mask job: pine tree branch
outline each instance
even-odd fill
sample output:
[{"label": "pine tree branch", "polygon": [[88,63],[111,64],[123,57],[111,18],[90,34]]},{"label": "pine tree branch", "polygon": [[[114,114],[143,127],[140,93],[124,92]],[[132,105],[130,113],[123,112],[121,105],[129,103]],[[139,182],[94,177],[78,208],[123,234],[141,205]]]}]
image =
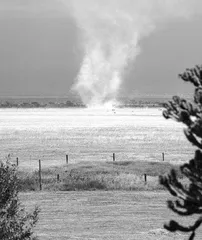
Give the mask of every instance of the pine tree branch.
[{"label": "pine tree branch", "polygon": [[190,82],[196,87],[202,86],[201,85],[202,80],[201,82],[202,77],[201,79],[202,71],[202,66],[196,65],[198,66],[194,66],[196,67],[191,69],[186,69],[186,70],[183,74],[179,74],[179,77],[183,80],[187,82]]},{"label": "pine tree branch", "polygon": [[[200,149],[202,149],[202,64],[200,67],[199,65],[187,70],[184,73],[179,75],[180,78],[186,82],[192,83],[195,87],[194,98],[192,102],[176,96],[173,97],[171,101],[164,105],[165,110],[163,112],[163,116],[167,119],[171,118],[186,125],[186,130],[185,128],[184,133],[189,142],[198,148],[193,159],[190,160],[189,163],[183,164],[180,168],[181,173],[185,177],[188,182],[186,186],[178,177],[176,171],[171,170],[168,176],[160,176],[160,183],[166,187],[167,189],[176,199],[172,201],[168,201],[168,207],[175,213],[182,216],[190,216],[194,214],[198,214],[202,215],[202,153]],[[193,240],[195,236],[195,232],[197,228],[201,225],[202,221],[202,216],[200,216],[196,222],[191,226],[186,227],[181,225],[174,221],[170,221],[169,225],[165,225],[165,228],[170,231],[192,232],[188,240]]]},{"label": "pine tree branch", "polygon": [[[202,217],[199,217],[197,221],[191,226],[185,227],[177,223],[176,221],[172,220],[168,223],[170,224],[165,224],[164,227],[166,229],[169,231],[174,232],[178,231],[185,232],[192,232],[192,235],[191,235],[189,239],[193,239],[194,238],[190,238],[193,236],[193,231],[195,233],[196,230],[202,223]],[[195,235],[194,233],[194,237]]]},{"label": "pine tree branch", "polygon": [[201,149],[202,149],[202,145],[196,138],[190,129],[184,129],[184,133],[186,137],[192,144]]}]

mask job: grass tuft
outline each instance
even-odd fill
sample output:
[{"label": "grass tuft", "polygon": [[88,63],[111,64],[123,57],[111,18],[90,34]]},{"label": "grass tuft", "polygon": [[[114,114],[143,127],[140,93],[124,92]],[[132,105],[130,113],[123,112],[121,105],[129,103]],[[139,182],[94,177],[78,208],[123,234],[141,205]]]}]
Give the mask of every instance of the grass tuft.
[{"label": "grass tuft", "polygon": [[[127,162],[122,161],[120,162],[84,162],[57,167],[54,167],[46,169],[42,169],[42,182],[43,190],[52,191],[70,191],[93,190],[125,190],[129,191],[138,190],[163,190],[163,186],[160,185],[157,176],[167,174],[171,168],[175,168],[179,173],[179,167],[165,162],[132,162],[127,161]],[[19,191],[35,191],[39,190],[38,175],[37,171],[31,173],[23,171],[18,171],[19,185]],[[144,174],[147,174],[147,181],[145,183]],[[56,178],[59,173],[59,180]]]}]

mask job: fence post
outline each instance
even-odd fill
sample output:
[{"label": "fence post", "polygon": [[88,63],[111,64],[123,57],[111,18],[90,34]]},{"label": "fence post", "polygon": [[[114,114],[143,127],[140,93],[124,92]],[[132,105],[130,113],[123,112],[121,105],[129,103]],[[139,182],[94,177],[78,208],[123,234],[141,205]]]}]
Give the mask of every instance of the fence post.
[{"label": "fence post", "polygon": [[61,181],[60,180],[60,177],[58,173],[57,175],[57,182]]},{"label": "fence post", "polygon": [[146,184],[147,182],[147,174],[144,174],[144,178]]},{"label": "fence post", "polygon": [[16,160],[16,164],[18,167],[19,164],[19,160],[17,156]]},{"label": "fence post", "polygon": [[42,184],[41,171],[41,160],[39,160],[39,184],[40,192],[42,189]]},{"label": "fence post", "polygon": [[162,156],[163,162],[165,159],[165,155],[163,151]]},{"label": "fence post", "polygon": [[68,164],[68,163],[69,158],[67,154],[66,156],[66,164]]},{"label": "fence post", "polygon": [[113,153],[113,161],[115,161],[115,153]]}]

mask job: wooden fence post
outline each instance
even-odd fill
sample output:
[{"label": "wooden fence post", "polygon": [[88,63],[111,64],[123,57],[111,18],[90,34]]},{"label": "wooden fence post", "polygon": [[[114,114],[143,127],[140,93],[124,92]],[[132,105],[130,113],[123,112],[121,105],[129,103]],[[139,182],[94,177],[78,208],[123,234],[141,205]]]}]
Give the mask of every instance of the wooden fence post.
[{"label": "wooden fence post", "polygon": [[165,159],[165,155],[163,151],[162,156],[163,162]]},{"label": "wooden fence post", "polygon": [[115,153],[113,153],[113,160],[115,163]]},{"label": "wooden fence post", "polygon": [[66,164],[68,164],[68,163],[69,158],[67,154],[66,156]]},{"label": "wooden fence post", "polygon": [[41,160],[39,160],[39,186],[40,192],[42,189],[42,184],[41,171]]},{"label": "wooden fence post", "polygon": [[19,160],[17,156],[16,160],[16,164],[18,167],[19,164]]},{"label": "wooden fence post", "polygon": [[144,174],[144,178],[146,184],[147,182],[147,174]]}]

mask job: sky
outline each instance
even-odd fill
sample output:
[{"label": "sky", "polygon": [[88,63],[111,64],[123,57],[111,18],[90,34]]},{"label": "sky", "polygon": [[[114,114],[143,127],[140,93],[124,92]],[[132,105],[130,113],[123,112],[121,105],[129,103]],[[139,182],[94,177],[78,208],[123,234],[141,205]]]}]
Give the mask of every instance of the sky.
[{"label": "sky", "polygon": [[[82,60],[83,54],[80,41],[79,30],[74,20],[67,9],[60,0],[0,0],[0,97],[17,96],[33,96],[48,97],[53,96],[64,97],[69,95],[72,86],[79,71]],[[202,38],[202,16],[196,16],[188,20],[175,20],[162,27],[140,41],[141,51],[135,62],[130,63],[125,72],[124,80],[121,86],[120,95],[127,96],[158,96],[189,95],[194,91],[191,85],[184,82],[176,77],[187,68],[202,63],[202,50],[201,46]]]}]

